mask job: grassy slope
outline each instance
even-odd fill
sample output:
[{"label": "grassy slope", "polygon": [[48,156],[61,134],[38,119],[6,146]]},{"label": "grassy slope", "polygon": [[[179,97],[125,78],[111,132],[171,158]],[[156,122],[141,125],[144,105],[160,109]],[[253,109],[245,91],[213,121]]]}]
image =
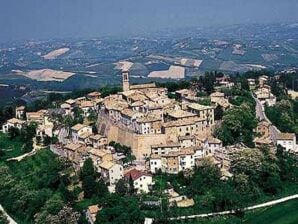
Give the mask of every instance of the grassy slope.
[{"label": "grassy slope", "polygon": [[[189,220],[185,222],[191,224],[219,224],[268,224],[294,224],[298,223],[298,200],[293,200],[275,206],[261,209],[251,212],[246,213],[244,218],[241,219],[236,217],[231,216],[219,217],[209,219]],[[178,223],[185,223],[183,222],[175,222]]]},{"label": "grassy slope", "polygon": [[291,224],[298,223],[298,200],[294,200],[285,203],[268,208],[260,210],[257,211],[252,213],[248,213],[245,218],[247,217],[247,220],[244,221],[244,223],[254,223],[258,224],[259,223],[284,224]]}]

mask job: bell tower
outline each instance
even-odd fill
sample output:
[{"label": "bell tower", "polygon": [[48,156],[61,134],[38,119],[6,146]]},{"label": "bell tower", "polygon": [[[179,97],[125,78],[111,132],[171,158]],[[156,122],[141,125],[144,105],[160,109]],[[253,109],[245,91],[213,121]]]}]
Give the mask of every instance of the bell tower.
[{"label": "bell tower", "polygon": [[124,70],[122,71],[123,85],[123,90],[124,92],[129,90],[130,89],[129,80],[129,72],[128,70]]}]

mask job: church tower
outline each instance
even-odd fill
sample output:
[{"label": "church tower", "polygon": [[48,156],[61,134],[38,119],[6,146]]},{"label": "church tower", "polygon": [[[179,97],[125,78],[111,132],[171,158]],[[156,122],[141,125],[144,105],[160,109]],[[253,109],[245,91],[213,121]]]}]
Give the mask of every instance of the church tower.
[{"label": "church tower", "polygon": [[123,85],[123,92],[128,91],[130,89],[129,80],[129,74],[128,70],[124,70],[122,71]]}]

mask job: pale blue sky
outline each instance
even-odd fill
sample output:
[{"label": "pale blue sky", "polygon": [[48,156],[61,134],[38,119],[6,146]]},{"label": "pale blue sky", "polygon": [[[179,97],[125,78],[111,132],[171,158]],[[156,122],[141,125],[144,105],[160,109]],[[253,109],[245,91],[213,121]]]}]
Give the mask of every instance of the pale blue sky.
[{"label": "pale blue sky", "polygon": [[197,26],[226,25],[244,23],[253,23],[294,22],[298,21],[298,0],[0,0],[0,41],[5,41],[17,39],[57,38],[72,37],[90,37],[112,35],[129,35],[146,33],[164,28],[177,28],[187,26]]}]

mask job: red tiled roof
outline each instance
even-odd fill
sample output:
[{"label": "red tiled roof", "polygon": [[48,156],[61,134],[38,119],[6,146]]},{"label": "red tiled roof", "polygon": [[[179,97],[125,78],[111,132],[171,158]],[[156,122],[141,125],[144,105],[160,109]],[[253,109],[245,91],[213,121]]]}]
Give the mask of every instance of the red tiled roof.
[{"label": "red tiled roof", "polygon": [[127,179],[131,177],[133,181],[134,181],[141,177],[142,176],[151,176],[151,175],[141,171],[139,170],[133,169],[131,170],[124,175]]}]

